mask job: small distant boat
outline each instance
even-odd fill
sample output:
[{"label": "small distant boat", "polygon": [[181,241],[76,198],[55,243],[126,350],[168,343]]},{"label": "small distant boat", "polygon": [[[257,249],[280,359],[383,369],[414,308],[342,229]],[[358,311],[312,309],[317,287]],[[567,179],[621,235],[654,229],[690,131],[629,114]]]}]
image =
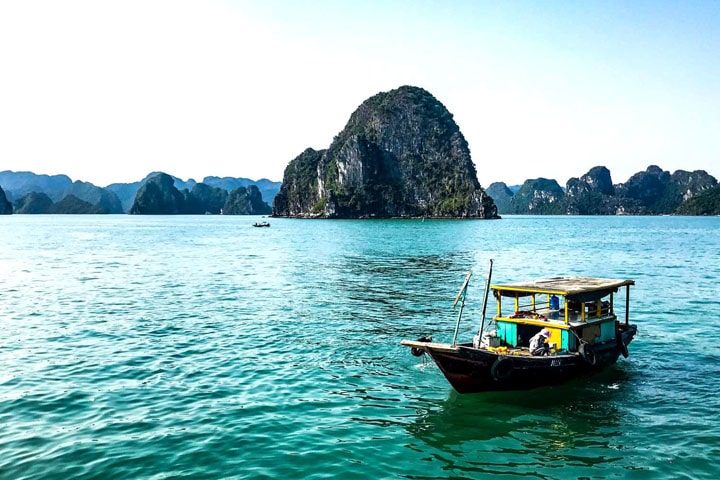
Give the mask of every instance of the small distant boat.
[{"label": "small distant boat", "polygon": [[255,227],[270,227],[270,223],[266,222],[267,221],[263,221],[261,222],[257,222],[252,225]]},{"label": "small distant boat", "polygon": [[[414,340],[402,340],[401,344],[411,348],[412,355],[419,356],[427,354],[433,359],[454,389],[460,393],[509,390],[525,390],[547,385],[560,384],[584,374],[599,371],[615,363],[621,355],[628,358],[628,346],[637,332],[637,326],[629,323],[629,290],[635,281],[584,277],[560,277],[490,286],[493,265],[491,261],[484,297],[480,329],[472,342],[457,343],[457,337],[471,272],[467,276],[455,300],[455,306],[462,301],[452,343],[437,343],[427,336]],[[497,312],[486,328],[484,316],[490,288],[497,303]],[[615,294],[621,287],[625,287],[624,321],[619,320],[615,312]],[[531,339],[538,335],[544,336],[543,351],[530,350]]]}]

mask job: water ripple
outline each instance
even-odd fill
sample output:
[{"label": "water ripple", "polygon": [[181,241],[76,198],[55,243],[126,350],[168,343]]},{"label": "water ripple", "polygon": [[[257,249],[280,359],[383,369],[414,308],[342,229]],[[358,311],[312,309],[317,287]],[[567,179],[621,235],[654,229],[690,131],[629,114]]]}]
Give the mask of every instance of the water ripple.
[{"label": "water ripple", "polygon": [[[500,222],[411,221],[323,222],[278,219],[271,229],[251,229],[247,218],[227,217],[11,216],[12,228],[0,229],[0,305],[3,310],[0,387],[0,478],[26,479],[83,478],[476,478],[486,476],[549,478],[714,478],[720,467],[718,400],[713,380],[720,375],[720,355],[703,319],[720,308],[716,288],[720,273],[718,222],[716,218],[510,217]],[[460,334],[465,338],[478,329],[484,270],[490,256],[496,260],[496,279],[506,281],[559,274],[635,277],[632,309],[641,330],[628,359],[597,376],[532,392],[459,395],[450,389],[435,365],[409,355],[398,341],[426,334],[449,341],[458,314],[449,307],[467,270],[476,270]],[[578,232],[606,231],[602,242]]]}]

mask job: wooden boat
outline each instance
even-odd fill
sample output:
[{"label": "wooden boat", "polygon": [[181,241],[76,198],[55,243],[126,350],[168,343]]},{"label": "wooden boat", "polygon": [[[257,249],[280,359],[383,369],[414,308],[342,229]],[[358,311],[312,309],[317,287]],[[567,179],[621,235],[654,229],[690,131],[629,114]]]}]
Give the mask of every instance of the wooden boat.
[{"label": "wooden boat", "polygon": [[270,223],[265,221],[261,221],[263,222],[256,222],[252,225],[255,227],[270,227]]},{"label": "wooden boat", "polygon": [[[411,352],[418,357],[427,354],[433,359],[454,389],[461,393],[527,389],[562,383],[581,375],[599,371],[615,363],[621,354],[624,358],[629,355],[628,346],[637,332],[637,326],[629,323],[629,293],[633,280],[578,277],[560,277],[490,286],[492,260],[485,291],[481,327],[472,342],[456,343],[468,284],[472,274],[468,274],[454,304],[462,302],[452,343],[436,343],[429,336],[414,340],[403,340],[401,344],[411,348]],[[533,355],[529,348],[530,338],[545,328],[549,332],[549,350],[543,355]],[[497,312],[486,328],[484,324],[489,288],[497,302]],[[620,321],[616,314],[616,294],[623,286],[625,291],[624,320]]]}]

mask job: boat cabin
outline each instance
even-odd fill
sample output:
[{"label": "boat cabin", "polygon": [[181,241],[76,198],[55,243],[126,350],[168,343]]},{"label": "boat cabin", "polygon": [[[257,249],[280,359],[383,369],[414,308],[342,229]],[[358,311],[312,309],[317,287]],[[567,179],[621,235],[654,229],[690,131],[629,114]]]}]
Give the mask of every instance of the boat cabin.
[{"label": "boat cabin", "polygon": [[550,330],[550,337],[547,341],[554,352],[560,353],[577,351],[581,340],[589,344],[602,343],[615,339],[617,334],[616,295],[620,287],[625,287],[624,323],[628,324],[629,314],[629,290],[634,281],[583,277],[560,277],[532,281],[490,286],[497,301],[497,312],[493,319],[496,326],[495,335],[487,338],[491,347],[502,345],[513,348],[528,348],[531,337],[544,328]]}]

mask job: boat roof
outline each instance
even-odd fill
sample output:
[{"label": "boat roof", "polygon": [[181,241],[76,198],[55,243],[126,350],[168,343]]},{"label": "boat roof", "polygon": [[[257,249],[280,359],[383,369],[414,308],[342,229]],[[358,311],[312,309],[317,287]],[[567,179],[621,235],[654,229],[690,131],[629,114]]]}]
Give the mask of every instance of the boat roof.
[{"label": "boat roof", "polygon": [[584,277],[557,277],[527,281],[498,285],[492,285],[491,288],[495,291],[502,292],[504,296],[511,292],[510,295],[523,294],[543,293],[560,295],[565,296],[575,296],[593,292],[604,292],[615,291],[620,287],[636,284],[633,280],[608,279],[604,278]]}]

